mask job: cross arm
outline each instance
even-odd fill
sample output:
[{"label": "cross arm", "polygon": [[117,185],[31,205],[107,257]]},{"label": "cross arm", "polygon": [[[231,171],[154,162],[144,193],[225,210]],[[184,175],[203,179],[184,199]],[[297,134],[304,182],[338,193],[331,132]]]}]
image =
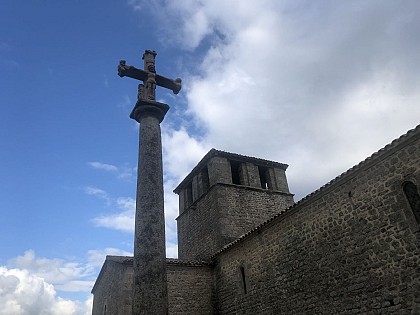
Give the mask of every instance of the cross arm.
[{"label": "cross arm", "polygon": [[135,79],[143,81],[147,80],[148,74],[145,70],[138,69],[133,66],[127,66],[125,60],[121,60],[118,66],[118,75],[121,77],[127,76]]},{"label": "cross arm", "polygon": [[[127,76],[145,82],[148,77],[148,72],[144,70],[138,69],[132,66],[127,66],[125,60],[121,60],[118,67],[118,75],[121,77]],[[181,82],[182,82],[180,78],[175,79],[175,80],[167,78],[163,76],[156,74],[155,76],[156,84],[165,88],[172,90],[174,94],[178,94],[182,87]]]},{"label": "cross arm", "polygon": [[167,78],[157,74],[156,77],[156,84],[165,88],[172,90],[174,94],[178,94],[181,89],[181,79],[179,78],[175,79],[175,80]]}]

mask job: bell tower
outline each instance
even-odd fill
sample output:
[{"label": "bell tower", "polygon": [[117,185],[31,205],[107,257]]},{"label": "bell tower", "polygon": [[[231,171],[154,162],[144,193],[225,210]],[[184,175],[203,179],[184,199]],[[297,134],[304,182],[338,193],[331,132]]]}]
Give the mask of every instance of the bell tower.
[{"label": "bell tower", "polygon": [[281,211],[294,204],[293,196],[289,191],[285,171],[289,165],[275,162],[212,149],[206,155],[174,191],[179,195],[179,215],[177,219],[178,231],[178,255],[180,259],[207,259],[228,244]]}]

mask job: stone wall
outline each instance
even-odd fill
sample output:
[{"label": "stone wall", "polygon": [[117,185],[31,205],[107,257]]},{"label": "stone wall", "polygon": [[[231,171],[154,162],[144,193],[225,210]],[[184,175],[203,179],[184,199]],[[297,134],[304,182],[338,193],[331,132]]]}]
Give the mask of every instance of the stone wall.
[{"label": "stone wall", "polygon": [[238,238],[256,226],[293,204],[293,197],[289,194],[265,189],[248,187],[230,184],[221,184],[220,183],[212,186],[194,205],[183,212],[177,219],[178,227],[179,259],[207,259],[225,245]]},{"label": "stone wall", "polygon": [[210,266],[198,266],[183,264],[167,264],[168,293],[169,315],[209,315],[213,314],[213,283],[212,270]]},{"label": "stone wall", "polygon": [[216,236],[220,234],[218,201],[216,197],[217,192],[215,185],[205,195],[196,202],[196,206],[191,207],[186,210],[177,218],[178,234],[178,259],[185,259],[208,258],[214,253],[214,249],[220,249],[220,239]]},{"label": "stone wall", "polygon": [[292,195],[265,189],[225,185],[218,187],[219,212],[220,220],[220,230],[221,242],[223,246],[237,239],[254,228],[283,210],[293,205],[293,199]]},{"label": "stone wall", "polygon": [[420,180],[420,153],[419,134],[402,142],[367,160],[308,197],[215,256],[216,298],[216,313],[225,314],[409,314],[420,314],[420,237],[419,226],[402,188],[405,181],[413,181],[419,188]]},{"label": "stone wall", "polygon": [[94,293],[94,298],[92,315],[102,315],[106,314],[121,315],[128,315],[132,313],[131,309],[132,283],[133,273],[132,262],[132,258],[126,258],[124,264],[124,257],[115,257],[115,261],[108,256],[99,276],[92,293]]},{"label": "stone wall", "polygon": [[[167,259],[168,314],[171,315],[208,315],[213,314],[213,294],[214,290],[213,285],[213,271],[211,266],[202,262],[182,261],[175,259]],[[132,300],[133,261],[132,257],[108,256],[97,282],[93,290],[94,296],[93,310],[92,315],[102,315],[106,314],[119,315],[128,315],[132,314],[131,298]]]}]

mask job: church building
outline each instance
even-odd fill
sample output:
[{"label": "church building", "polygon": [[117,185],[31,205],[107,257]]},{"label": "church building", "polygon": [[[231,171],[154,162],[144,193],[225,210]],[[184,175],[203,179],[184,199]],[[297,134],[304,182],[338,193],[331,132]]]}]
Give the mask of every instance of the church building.
[{"label": "church building", "polygon": [[[168,311],[169,315],[264,314],[420,314],[420,125],[296,203],[289,189],[286,176],[287,164],[211,149],[197,165],[173,191],[179,196],[178,237],[178,259],[166,259],[166,276]],[[92,291],[94,295],[93,315],[132,315],[133,257],[107,256]]]}]

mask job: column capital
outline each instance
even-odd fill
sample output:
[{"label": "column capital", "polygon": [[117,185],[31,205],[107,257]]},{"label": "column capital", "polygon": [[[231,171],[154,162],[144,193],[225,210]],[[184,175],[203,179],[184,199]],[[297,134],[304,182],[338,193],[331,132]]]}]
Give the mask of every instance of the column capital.
[{"label": "column capital", "polygon": [[160,124],[162,122],[169,108],[167,104],[154,101],[145,100],[139,99],[136,104],[129,117],[140,123],[143,117],[152,116],[158,119]]}]

